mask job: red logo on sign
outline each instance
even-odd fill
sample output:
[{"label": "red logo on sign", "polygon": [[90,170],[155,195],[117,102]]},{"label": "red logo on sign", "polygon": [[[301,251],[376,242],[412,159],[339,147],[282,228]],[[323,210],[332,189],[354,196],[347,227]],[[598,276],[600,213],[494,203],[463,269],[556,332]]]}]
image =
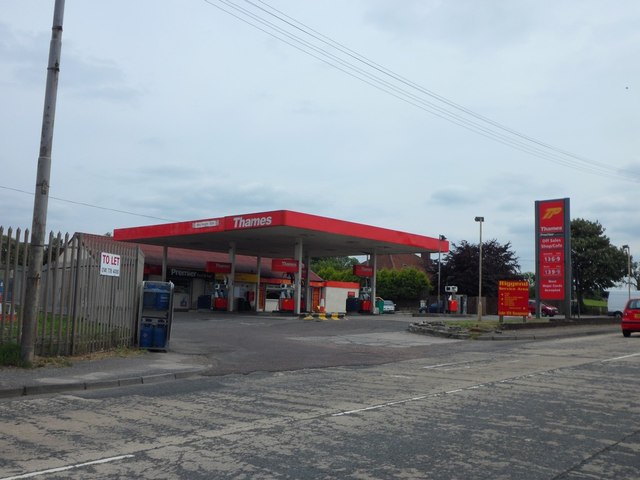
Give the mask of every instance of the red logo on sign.
[{"label": "red logo on sign", "polygon": [[561,200],[557,201],[542,202],[539,204],[540,234],[562,233],[564,230],[564,201]]}]

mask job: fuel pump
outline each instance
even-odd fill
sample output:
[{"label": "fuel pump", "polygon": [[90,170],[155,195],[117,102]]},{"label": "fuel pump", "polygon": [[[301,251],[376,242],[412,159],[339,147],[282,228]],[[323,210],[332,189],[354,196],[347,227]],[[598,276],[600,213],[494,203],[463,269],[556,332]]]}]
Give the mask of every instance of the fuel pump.
[{"label": "fuel pump", "polygon": [[[360,288],[360,297],[359,295],[360,303],[360,312],[364,312],[367,313],[371,312],[372,301],[371,297],[372,293],[372,288],[368,286],[364,286]],[[368,280],[365,281],[368,283]]]},{"label": "fuel pump", "polygon": [[294,290],[293,285],[281,284],[280,289],[280,295],[278,303],[278,310],[280,311],[293,312],[295,307]]},{"label": "fuel pump", "polygon": [[228,292],[227,285],[225,284],[216,283],[214,289],[214,295],[213,309],[216,310],[226,311],[228,307]]},{"label": "fuel pump", "polygon": [[457,294],[457,290],[458,290],[457,286],[445,286],[445,293],[449,293],[447,309],[448,312],[453,314],[458,313],[459,305],[459,299]]}]

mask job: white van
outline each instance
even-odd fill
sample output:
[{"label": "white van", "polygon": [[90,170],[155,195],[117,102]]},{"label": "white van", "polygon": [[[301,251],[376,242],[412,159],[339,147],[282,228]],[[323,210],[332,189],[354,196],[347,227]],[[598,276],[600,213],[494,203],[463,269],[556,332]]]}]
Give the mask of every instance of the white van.
[{"label": "white van", "polygon": [[[623,289],[612,289],[608,291],[608,315],[617,317],[618,318],[622,318],[622,314],[624,310],[625,305],[629,298],[629,291],[627,287]],[[640,295],[636,288],[632,287],[631,292],[631,298],[638,298]]]}]

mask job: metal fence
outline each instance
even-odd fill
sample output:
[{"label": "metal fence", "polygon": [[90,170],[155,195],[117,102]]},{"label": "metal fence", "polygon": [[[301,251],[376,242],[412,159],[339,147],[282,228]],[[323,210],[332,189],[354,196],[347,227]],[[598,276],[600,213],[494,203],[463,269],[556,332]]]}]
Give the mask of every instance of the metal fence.
[{"label": "metal fence", "polygon": [[[115,241],[108,237],[79,233],[72,236],[51,233],[46,247],[40,287],[35,346],[35,354],[42,356],[65,355],[76,355],[134,345],[137,337],[138,286],[142,280],[144,261],[144,256],[138,247]],[[27,274],[29,232],[14,231],[10,228],[5,232],[0,226],[0,344],[20,342]],[[101,272],[102,258],[104,253],[120,258],[118,275]]]}]

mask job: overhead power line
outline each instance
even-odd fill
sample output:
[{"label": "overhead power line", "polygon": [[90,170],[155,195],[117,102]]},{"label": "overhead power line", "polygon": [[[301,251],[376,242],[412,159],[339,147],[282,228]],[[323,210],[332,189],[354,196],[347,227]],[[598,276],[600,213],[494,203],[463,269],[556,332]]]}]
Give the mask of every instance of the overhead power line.
[{"label": "overhead power line", "polygon": [[640,175],[628,172],[622,172],[612,169],[610,165],[567,151],[520,132],[484,116],[428,89],[364,56],[277,9],[262,0],[203,0],[208,4],[227,14],[352,77],[428,113],[494,141],[534,156],[583,172],[614,178],[639,181]]},{"label": "overhead power line", "polygon": [[[118,213],[140,217],[171,222],[175,222],[175,220],[149,215],[123,210],[106,207],[101,206],[84,202],[76,201],[53,196],[50,195],[49,198],[58,201],[71,204]],[[6,186],[0,185],[0,189],[8,190],[33,196],[34,192]]]}]

